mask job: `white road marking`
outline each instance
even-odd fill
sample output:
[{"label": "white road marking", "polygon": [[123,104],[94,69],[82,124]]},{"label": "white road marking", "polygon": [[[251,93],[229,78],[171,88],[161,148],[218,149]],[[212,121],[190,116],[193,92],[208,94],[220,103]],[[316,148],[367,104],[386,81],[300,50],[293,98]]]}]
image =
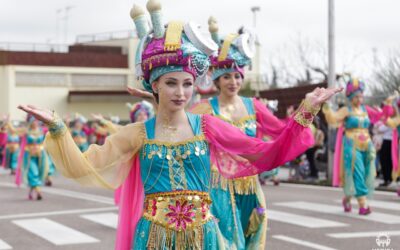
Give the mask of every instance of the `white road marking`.
[{"label": "white road marking", "polygon": [[309,228],[317,228],[338,227],[343,227],[348,225],[346,224],[338,222],[322,219],[318,219],[318,218],[300,215],[284,212],[272,210],[269,209],[267,212],[268,218],[270,220],[288,223]]},{"label": "white road marking", "polygon": [[[114,199],[109,197],[97,195],[95,195],[79,192],[62,189],[60,189],[52,187],[51,188],[47,187],[42,187],[42,191],[45,193],[49,193],[51,194],[63,196],[73,198],[102,203],[110,205],[114,205]],[[10,187],[15,188],[16,186],[15,184],[9,183],[0,183],[0,186],[6,187]]]},{"label": "white road marking", "polygon": [[384,233],[391,237],[392,236],[400,236],[400,231],[377,231],[373,232],[361,232],[343,233],[337,233],[327,234],[327,236],[334,238],[346,239],[349,238],[357,238],[372,237],[376,238],[379,234]]},{"label": "white road marking", "polygon": [[344,213],[342,206],[335,206],[317,203],[299,201],[295,202],[283,202],[273,203],[274,205],[281,206],[310,211],[329,214],[337,215],[354,218],[362,220],[373,221],[382,223],[387,224],[396,224],[400,223],[400,216],[376,212],[374,211],[370,214],[365,216],[361,216],[357,213],[353,211],[352,213]]},{"label": "white road marking", "polygon": [[56,245],[64,245],[73,244],[90,243],[99,242],[99,240],[90,236],[63,225],[51,220],[44,218],[40,218],[38,219],[16,220],[11,222],[17,225],[34,234]]},{"label": "white road marking", "polygon": [[58,189],[53,187],[49,188],[43,187],[42,190],[46,193],[54,194],[68,197],[73,198],[85,200],[112,205],[114,205],[114,199],[109,197],[84,193],[73,191],[62,189]]},{"label": "white road marking", "polygon": [[50,212],[30,213],[15,214],[0,216],[0,220],[5,219],[17,219],[21,218],[38,217],[48,216],[57,215],[71,214],[84,213],[96,212],[109,211],[116,210],[119,208],[115,207],[107,207],[103,208],[96,208],[82,209],[70,210],[54,211]]},{"label": "white road marking", "polygon": [[0,250],[8,250],[13,248],[4,241],[0,239]]},{"label": "white road marking", "polygon": [[96,214],[91,214],[81,215],[80,217],[109,227],[116,229],[117,228],[118,220],[118,215],[114,213],[100,213]]},{"label": "white road marking", "polygon": [[299,239],[294,238],[282,235],[274,235],[273,238],[288,242],[299,245],[308,247],[313,249],[322,250],[336,250],[336,249],[328,247],[314,243],[306,241]]}]

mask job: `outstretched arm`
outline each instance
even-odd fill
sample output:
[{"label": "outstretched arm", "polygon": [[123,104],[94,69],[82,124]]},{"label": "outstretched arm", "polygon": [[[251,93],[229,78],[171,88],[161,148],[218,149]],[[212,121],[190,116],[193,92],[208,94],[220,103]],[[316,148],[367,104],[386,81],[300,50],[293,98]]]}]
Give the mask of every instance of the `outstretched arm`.
[{"label": "outstretched arm", "polygon": [[218,167],[220,171],[225,177],[230,178],[252,175],[275,168],[284,163],[296,157],[315,143],[311,131],[308,127],[312,122],[314,117],[319,110],[319,105],[328,99],[334,94],[342,89],[322,89],[322,91],[316,90],[306,96],[306,100],[295,114],[289,121],[287,125],[280,135],[276,139],[266,142],[256,138],[252,138],[245,135],[238,129],[218,119],[208,115],[203,115],[203,130],[210,145],[213,161]]},{"label": "outstretched arm", "polygon": [[95,145],[91,145],[87,151],[82,154],[75,144],[64,123],[52,111],[37,108],[33,106],[21,106],[19,108],[33,115],[38,119],[44,122],[49,128],[49,132],[46,136],[45,142],[45,146],[57,168],[66,178],[71,178],[85,185],[99,186],[109,188],[114,188],[118,187],[129,173],[134,155],[140,150],[144,137],[144,128],[142,123],[131,124],[123,128],[115,134],[108,137],[103,146]]}]

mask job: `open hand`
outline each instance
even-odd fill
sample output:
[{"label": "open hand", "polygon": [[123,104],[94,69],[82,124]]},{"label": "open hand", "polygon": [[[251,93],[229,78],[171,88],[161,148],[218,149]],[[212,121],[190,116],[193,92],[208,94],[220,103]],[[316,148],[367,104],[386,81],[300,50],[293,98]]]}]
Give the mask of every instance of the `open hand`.
[{"label": "open hand", "polygon": [[53,111],[51,111],[47,109],[42,109],[37,107],[33,105],[19,105],[18,108],[19,109],[29,114],[33,115],[36,119],[41,121],[46,124],[49,124],[53,119]]},{"label": "open hand", "polygon": [[104,118],[101,114],[96,114],[92,113],[91,115],[96,121],[100,121],[105,119]]},{"label": "open hand", "polygon": [[130,95],[141,98],[147,99],[151,99],[155,101],[154,96],[150,93],[144,90],[139,89],[137,88],[127,87],[127,90]]},{"label": "open hand", "polygon": [[343,89],[342,87],[338,88],[320,88],[318,87],[311,92],[306,94],[306,98],[313,107],[316,107],[322,104],[328,100],[334,95],[342,91]]}]

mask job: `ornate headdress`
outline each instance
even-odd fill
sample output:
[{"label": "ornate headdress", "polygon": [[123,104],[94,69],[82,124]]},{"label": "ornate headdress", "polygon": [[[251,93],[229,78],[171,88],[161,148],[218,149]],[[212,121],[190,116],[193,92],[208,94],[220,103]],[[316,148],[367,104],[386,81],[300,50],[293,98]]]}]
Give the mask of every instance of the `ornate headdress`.
[{"label": "ornate headdress", "polygon": [[74,122],[79,122],[83,124],[86,124],[88,120],[81,114],[79,113],[75,113],[74,116],[73,122],[76,123]]},{"label": "ornate headdress", "polygon": [[357,93],[363,93],[365,89],[365,85],[364,82],[356,78],[352,78],[347,82],[346,87],[346,96],[348,99],[352,99]]},{"label": "ornate headdress", "polygon": [[131,11],[131,16],[135,23],[140,40],[136,54],[135,62],[136,68],[136,76],[142,79],[142,83],[146,91],[152,92],[151,83],[166,73],[183,71],[192,74],[195,79],[206,74],[208,70],[209,64],[208,56],[212,54],[218,47],[212,40],[202,36],[198,26],[190,22],[185,24],[178,21],[170,21],[166,27],[162,22],[161,3],[157,0],[149,0],[147,4],[147,8],[150,13],[154,31],[150,32],[144,10],[135,4]]},{"label": "ornate headdress", "polygon": [[146,101],[142,101],[134,104],[127,103],[127,105],[130,110],[130,118],[132,123],[136,122],[137,120],[137,118],[140,112],[145,112],[147,115],[149,120],[150,119],[154,117],[154,112],[153,105],[150,103]]},{"label": "ornate headdress", "polygon": [[246,31],[241,34],[230,34],[226,36],[222,43],[219,39],[218,30],[218,25],[216,20],[214,17],[210,17],[208,21],[209,26],[209,30],[213,39],[218,45],[220,47],[217,55],[213,55],[210,57],[212,74],[212,80],[215,80],[219,77],[226,73],[237,72],[241,73],[242,79],[244,76],[244,67],[251,64],[251,58],[254,57],[255,51],[255,36],[250,33]]}]

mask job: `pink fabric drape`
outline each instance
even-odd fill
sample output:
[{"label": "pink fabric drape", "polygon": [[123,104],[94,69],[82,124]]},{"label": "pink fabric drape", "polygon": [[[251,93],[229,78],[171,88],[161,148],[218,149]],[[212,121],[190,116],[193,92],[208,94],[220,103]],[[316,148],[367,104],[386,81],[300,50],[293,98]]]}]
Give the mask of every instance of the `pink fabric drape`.
[{"label": "pink fabric drape", "polygon": [[343,140],[344,126],[342,125],[338,128],[337,132],[335,148],[334,160],[333,165],[333,169],[332,186],[337,187],[341,186],[341,179],[340,172],[342,165],[341,167],[342,151],[342,144]]},{"label": "pink fabric drape", "polygon": [[221,120],[210,115],[203,115],[203,131],[210,145],[211,159],[218,167],[221,174],[227,178],[235,178],[254,175],[266,171],[271,170],[295,158],[300,154],[307,150],[310,146],[314,145],[314,139],[311,130],[300,125],[291,118],[288,123],[280,135],[274,140],[265,142],[257,138],[248,137],[238,129]]},{"label": "pink fabric drape", "polygon": [[392,146],[391,149],[392,159],[392,163],[393,169],[392,167],[392,172],[397,173],[398,173],[398,165],[399,159],[398,142],[399,138],[398,137],[398,133],[397,128],[393,130]]},{"label": "pink fabric drape", "polygon": [[144,203],[144,190],[143,185],[141,180],[140,169],[140,160],[138,155],[136,155],[133,161],[133,165],[127,178],[123,184],[120,188],[121,189],[119,205],[119,215],[115,250],[127,250],[131,249],[131,245],[133,241],[136,226],[141,217]]},{"label": "pink fabric drape", "polygon": [[0,135],[0,146],[4,147],[2,151],[2,157],[3,155],[2,161],[0,165],[4,167],[5,167],[6,161],[6,147],[8,134],[3,132],[1,132]]},{"label": "pink fabric drape", "polygon": [[272,113],[262,102],[254,98],[253,101],[256,115],[257,127],[257,138],[262,138],[262,134],[272,138],[277,138],[281,133],[286,126],[286,123],[275,116]]},{"label": "pink fabric drape", "polygon": [[371,122],[371,123],[375,124],[377,122],[386,114],[383,112],[388,109],[385,108],[383,109],[384,111],[378,110],[369,106],[365,105],[368,116]]},{"label": "pink fabric drape", "polygon": [[95,133],[95,128],[92,128],[86,125],[84,125],[82,129],[82,130],[86,135],[87,136],[91,135],[91,134]]},{"label": "pink fabric drape", "polygon": [[24,136],[21,138],[20,153],[19,151],[18,163],[15,176],[15,183],[19,188],[22,182],[22,176],[23,162],[25,150],[26,143],[26,136]]},{"label": "pink fabric drape", "polygon": [[114,201],[115,205],[117,205],[118,207],[121,196],[122,187],[120,187],[118,188],[114,191]]}]

